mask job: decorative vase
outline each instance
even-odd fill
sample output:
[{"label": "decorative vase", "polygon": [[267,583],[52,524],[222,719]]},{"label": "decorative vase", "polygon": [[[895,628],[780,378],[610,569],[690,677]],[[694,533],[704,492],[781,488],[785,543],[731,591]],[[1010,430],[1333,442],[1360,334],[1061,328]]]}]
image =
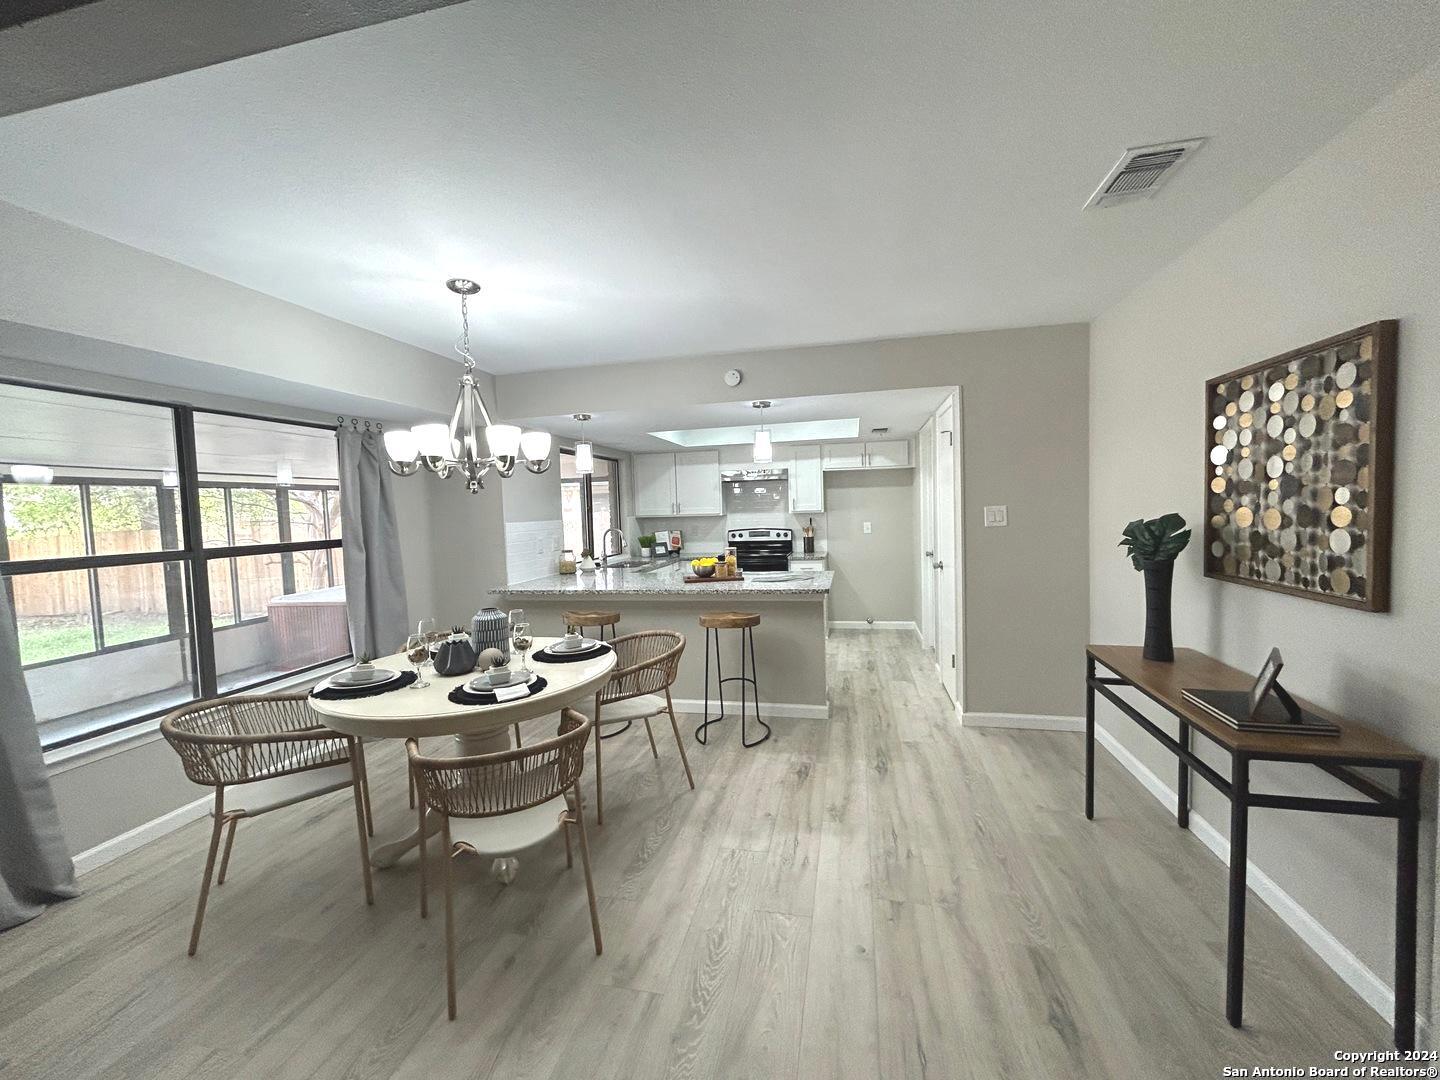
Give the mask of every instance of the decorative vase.
[{"label": "decorative vase", "polygon": [[1146,624],[1143,653],[1145,659],[1172,663],[1174,659],[1171,619],[1171,603],[1174,563],[1173,559],[1143,563],[1146,598]]},{"label": "decorative vase", "polygon": [[472,620],[471,643],[477,654],[484,652],[488,648],[498,649],[508,662],[510,655],[510,642],[509,621],[506,613],[491,606],[478,611]]},{"label": "decorative vase", "polygon": [[476,665],[477,653],[466,634],[457,626],[451,636],[437,648],[434,658],[434,667],[437,674],[443,676],[455,676],[465,674],[473,670]]}]

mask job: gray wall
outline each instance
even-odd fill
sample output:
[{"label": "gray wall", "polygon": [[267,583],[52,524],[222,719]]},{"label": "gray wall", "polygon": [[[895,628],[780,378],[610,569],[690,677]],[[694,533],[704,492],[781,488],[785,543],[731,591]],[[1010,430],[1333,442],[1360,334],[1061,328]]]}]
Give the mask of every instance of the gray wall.
[{"label": "gray wall", "polygon": [[[849,472],[833,471],[825,473],[826,532],[829,567],[835,574],[830,600],[831,621],[916,621],[917,615],[915,568],[917,556],[915,468]],[[862,530],[864,522],[869,521],[873,530],[867,535]]]},{"label": "gray wall", "polygon": [[[958,512],[965,545],[965,707],[971,711],[1079,715],[1083,693],[1070,668],[1059,662],[1036,664],[1034,657],[1079,657],[1087,635],[1088,541],[1087,412],[1088,326],[1073,324],[652,361],[496,377],[501,412],[511,416],[632,409],[639,393],[652,405],[779,398],[897,388],[960,385],[963,392],[963,500]],[[1007,529],[982,529],[983,506],[997,502],[1011,507]],[[745,373],[740,388],[725,387],[721,375],[733,366]]]},{"label": "gray wall", "polygon": [[[1096,321],[1091,339],[1091,635],[1094,642],[1140,642],[1143,620],[1142,582],[1114,546],[1125,521],[1176,509],[1198,525],[1204,500],[1197,457],[1205,417],[1200,406],[1206,378],[1380,318],[1401,319],[1392,613],[1363,613],[1203,578],[1199,544],[1183,553],[1176,571],[1174,602],[1176,645],[1196,647],[1243,669],[1257,669],[1272,644],[1284,650],[1288,689],[1387,732],[1433,755],[1440,754],[1435,702],[1440,699],[1440,582],[1433,565],[1440,518],[1433,477],[1440,447],[1440,203],[1433,165],[1440,150],[1440,67],[1434,67],[1368,113],[1194,248]],[[1391,978],[1394,825],[1361,819],[1261,812],[1250,832],[1251,859],[1386,982]],[[1132,724],[1106,708],[1100,722],[1168,782],[1174,767]],[[1347,791],[1307,770],[1255,767],[1256,787],[1292,792]],[[1225,831],[1227,804],[1199,782],[1196,810]]]}]

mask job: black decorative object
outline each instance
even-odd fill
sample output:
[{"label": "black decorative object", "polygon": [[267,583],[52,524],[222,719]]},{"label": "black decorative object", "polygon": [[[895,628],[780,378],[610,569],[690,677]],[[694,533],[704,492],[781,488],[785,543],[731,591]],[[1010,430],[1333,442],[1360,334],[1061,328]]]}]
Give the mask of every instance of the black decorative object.
[{"label": "black decorative object", "polygon": [[449,639],[439,645],[434,657],[434,666],[438,676],[458,676],[474,670],[477,660],[477,651],[461,627],[455,626]]},{"label": "black decorative object", "polygon": [[1172,513],[1156,519],[1136,519],[1125,526],[1119,546],[1125,547],[1135,568],[1143,572],[1146,586],[1146,625],[1143,654],[1146,659],[1173,663],[1174,655],[1171,625],[1171,599],[1175,558],[1188,544],[1192,534],[1181,515]]}]

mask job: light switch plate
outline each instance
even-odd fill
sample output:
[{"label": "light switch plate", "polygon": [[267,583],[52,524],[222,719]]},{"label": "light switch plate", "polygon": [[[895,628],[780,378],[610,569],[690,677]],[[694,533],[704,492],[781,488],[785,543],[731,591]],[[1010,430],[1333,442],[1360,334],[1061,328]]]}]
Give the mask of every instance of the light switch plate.
[{"label": "light switch plate", "polygon": [[863,523],[863,533],[868,535],[872,533],[872,526],[871,522],[867,521]]},{"label": "light switch plate", "polygon": [[984,527],[1005,527],[1008,523],[1007,506],[1002,505],[998,506],[984,506]]}]

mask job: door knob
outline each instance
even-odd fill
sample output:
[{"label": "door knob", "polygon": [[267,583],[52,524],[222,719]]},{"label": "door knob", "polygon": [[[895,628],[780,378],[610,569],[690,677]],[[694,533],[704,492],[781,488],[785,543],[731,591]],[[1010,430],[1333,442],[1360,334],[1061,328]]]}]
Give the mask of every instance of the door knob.
[{"label": "door knob", "polygon": [[933,559],[934,551],[928,550],[924,552],[924,557],[929,557]]},{"label": "door knob", "polygon": [[938,561],[933,564],[933,568],[938,571],[943,571],[944,567],[943,561]]}]

